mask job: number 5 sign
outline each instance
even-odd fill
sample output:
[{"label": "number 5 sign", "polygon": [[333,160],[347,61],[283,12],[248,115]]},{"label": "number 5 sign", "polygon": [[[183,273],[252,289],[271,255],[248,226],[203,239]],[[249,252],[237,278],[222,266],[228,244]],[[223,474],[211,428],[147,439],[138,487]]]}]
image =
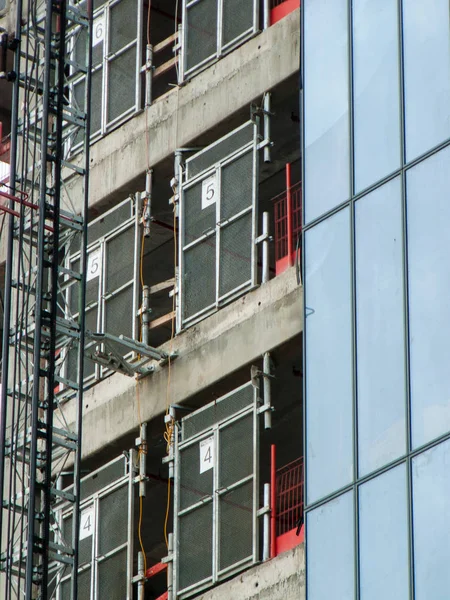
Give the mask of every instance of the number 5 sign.
[{"label": "number 5 sign", "polygon": [[213,468],[214,464],[214,437],[210,437],[200,442],[200,475],[208,470]]},{"label": "number 5 sign", "polygon": [[201,207],[202,210],[210,206],[216,202],[217,186],[217,178],[215,172],[213,175],[202,181]]},{"label": "number 5 sign", "polygon": [[100,276],[101,266],[102,252],[100,248],[99,249],[89,253],[87,263],[87,271],[86,282]]}]

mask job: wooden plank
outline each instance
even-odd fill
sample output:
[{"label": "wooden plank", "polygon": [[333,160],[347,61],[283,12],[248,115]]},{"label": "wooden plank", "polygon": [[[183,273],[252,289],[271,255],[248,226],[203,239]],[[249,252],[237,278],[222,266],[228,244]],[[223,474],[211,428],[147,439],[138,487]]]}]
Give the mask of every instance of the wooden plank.
[{"label": "wooden plank", "polygon": [[167,323],[171,322],[174,317],[175,319],[175,312],[171,312],[158,318],[154,320],[149,323],[149,329],[154,329],[158,327]]},{"label": "wooden plank", "polygon": [[150,294],[154,294],[165,290],[170,288],[174,286],[175,282],[175,278],[172,278],[154,285],[150,287]]},{"label": "wooden plank", "polygon": [[178,57],[176,56],[171,59],[162,65],[156,68],[153,73],[153,77],[155,78],[164,73],[168,71],[175,66],[178,61]]},{"label": "wooden plank", "polygon": [[153,49],[154,54],[162,50],[168,46],[178,38],[178,32],[176,32],[161,42],[155,45]]}]

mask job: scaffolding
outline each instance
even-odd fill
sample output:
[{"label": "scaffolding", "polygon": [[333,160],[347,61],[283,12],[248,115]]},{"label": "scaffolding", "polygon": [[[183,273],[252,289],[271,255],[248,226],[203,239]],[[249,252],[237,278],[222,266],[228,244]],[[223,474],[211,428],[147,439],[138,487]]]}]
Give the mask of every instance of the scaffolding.
[{"label": "scaffolding", "polygon": [[[0,561],[0,595],[4,600],[60,598],[59,584],[62,574],[70,578],[70,599],[77,599],[78,569],[82,398],[83,394],[82,375],[71,381],[58,375],[68,347],[76,350],[79,375],[84,369],[85,311],[80,309],[75,319],[66,311],[66,288],[77,285],[80,308],[85,304],[86,239],[87,227],[90,103],[92,49],[91,44],[92,8],[59,0],[23,3],[18,0],[15,38],[8,44],[14,55],[13,88],[9,186],[0,185],[0,192],[9,221],[6,262],[0,417],[0,532],[3,551]],[[60,384],[73,389],[76,400],[76,418],[69,423],[57,394]],[[54,507],[61,498],[68,503],[73,525],[70,539],[64,538]],[[76,210],[64,188],[68,177],[83,179],[81,209]],[[66,269],[64,259],[75,240],[81,249],[78,271]],[[80,73],[84,73],[86,80],[83,96],[74,102],[71,81]],[[71,470],[74,484],[69,494],[58,487],[59,472]],[[74,139],[82,140],[83,150],[75,163],[70,162],[70,150]],[[72,39],[78,39],[84,52],[74,53]]]}]

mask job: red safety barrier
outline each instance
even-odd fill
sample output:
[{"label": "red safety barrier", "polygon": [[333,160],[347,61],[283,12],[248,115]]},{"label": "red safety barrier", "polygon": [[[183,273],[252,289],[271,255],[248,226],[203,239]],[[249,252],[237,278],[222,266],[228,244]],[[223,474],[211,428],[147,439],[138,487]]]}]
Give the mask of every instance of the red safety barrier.
[{"label": "red safety barrier", "polygon": [[300,0],[271,0],[270,22],[271,26],[292,12],[300,7]]},{"label": "red safety barrier", "polygon": [[271,558],[296,546],[304,541],[304,531],[303,518],[304,500],[303,495],[304,479],[303,456],[277,470],[275,463],[275,450],[272,445],[271,464],[272,475],[271,482],[273,486],[273,473],[276,472],[275,479],[276,499],[272,498],[271,504],[272,514],[271,541]]},{"label": "red safety barrier", "polygon": [[[280,274],[295,263],[296,256],[297,241],[301,232],[302,224],[301,211],[302,187],[301,182],[289,186],[290,176],[290,170],[287,164],[287,191],[273,198],[274,208],[274,231],[276,271],[276,275]],[[299,254],[302,248],[299,244],[298,248]]]}]

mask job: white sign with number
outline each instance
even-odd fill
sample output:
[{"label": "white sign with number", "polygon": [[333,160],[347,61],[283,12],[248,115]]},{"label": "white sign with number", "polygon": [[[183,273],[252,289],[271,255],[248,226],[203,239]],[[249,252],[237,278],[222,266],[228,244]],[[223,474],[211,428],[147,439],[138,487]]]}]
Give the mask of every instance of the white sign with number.
[{"label": "white sign with number", "polygon": [[101,269],[101,265],[102,255],[101,248],[89,253],[87,263],[87,274],[86,281],[89,281],[97,277],[99,277]]},{"label": "white sign with number", "polygon": [[214,437],[210,437],[200,442],[200,474],[205,472],[208,470],[213,468],[214,464]]},{"label": "white sign with number", "polygon": [[80,517],[80,528],[79,539],[81,540],[93,535],[95,522],[94,507],[90,505],[90,507],[82,511]]},{"label": "white sign with number", "polygon": [[105,37],[105,20],[104,13],[94,20],[93,27],[93,40],[92,45],[95,46],[103,42]]},{"label": "white sign with number", "polygon": [[213,175],[202,181],[201,207],[202,211],[209,206],[210,206],[216,202],[217,188],[217,177],[215,172]]}]

